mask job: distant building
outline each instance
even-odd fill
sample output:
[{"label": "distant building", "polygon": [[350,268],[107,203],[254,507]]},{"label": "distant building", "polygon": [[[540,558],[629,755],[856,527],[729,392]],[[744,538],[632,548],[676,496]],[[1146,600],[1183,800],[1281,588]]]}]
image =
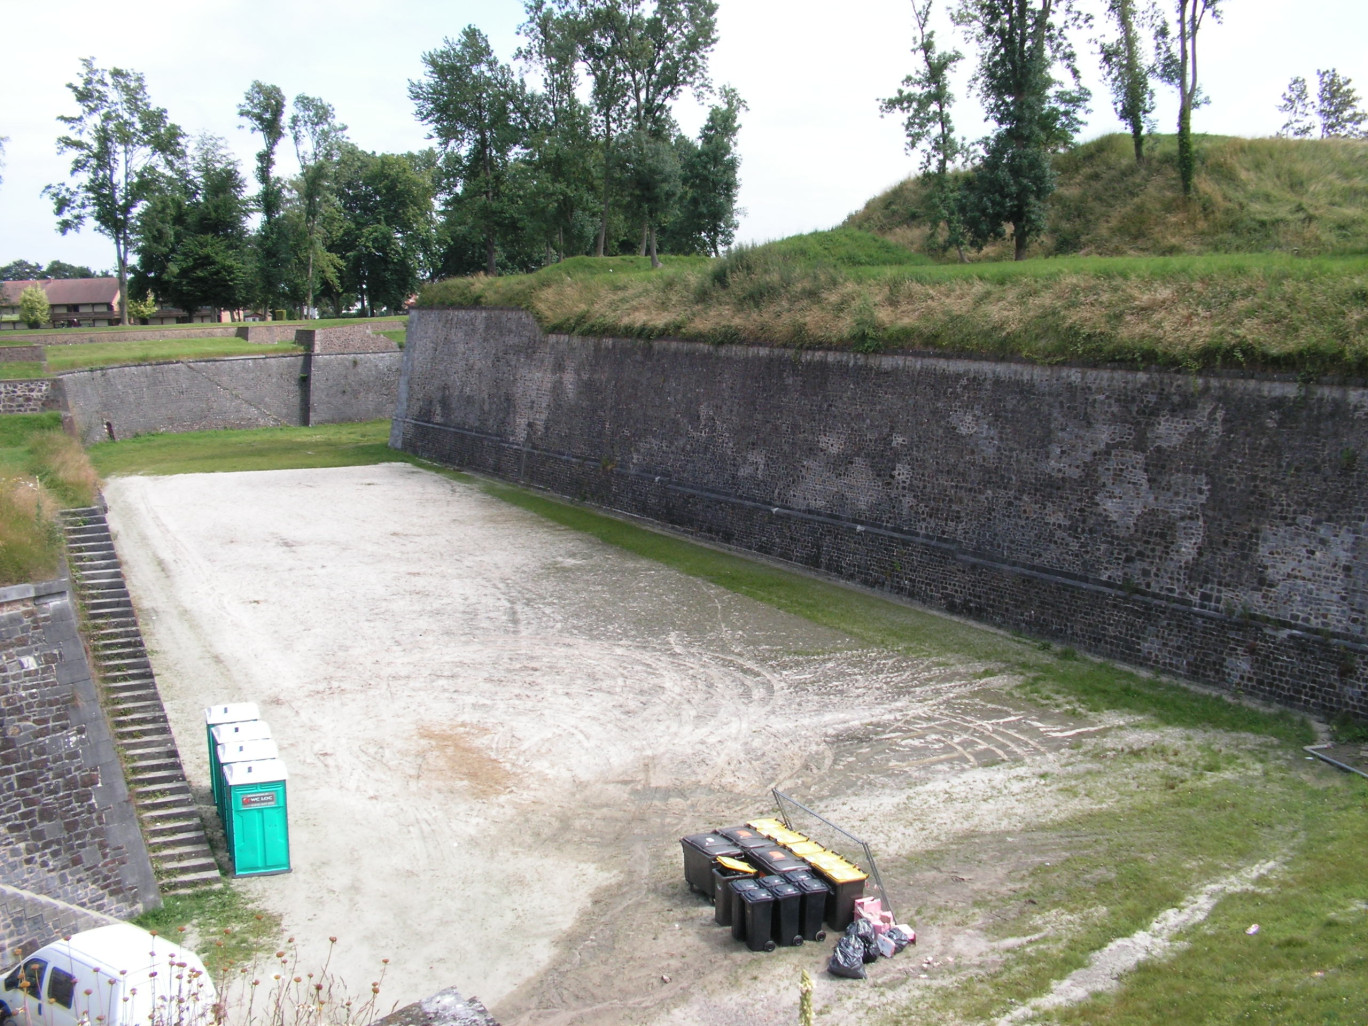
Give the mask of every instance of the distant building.
[{"label": "distant building", "polygon": [[55,326],[64,326],[76,320],[84,327],[114,325],[119,323],[119,296],[118,279],[111,278],[56,279],[4,282],[0,296],[0,328],[14,329],[26,327],[18,318],[21,292],[36,284],[45,290],[49,301],[51,323]]},{"label": "distant building", "polygon": [[[0,329],[21,329],[27,326],[18,320],[20,295],[26,288],[37,284],[45,290],[50,307],[50,327],[102,327],[119,324],[119,293],[117,277],[80,279],[53,279],[4,282],[0,296]],[[155,325],[190,323],[215,323],[215,313],[206,309],[197,310],[193,317],[179,308],[163,307],[140,323]],[[217,318],[224,322],[248,319],[265,319],[239,311],[222,311]]]}]

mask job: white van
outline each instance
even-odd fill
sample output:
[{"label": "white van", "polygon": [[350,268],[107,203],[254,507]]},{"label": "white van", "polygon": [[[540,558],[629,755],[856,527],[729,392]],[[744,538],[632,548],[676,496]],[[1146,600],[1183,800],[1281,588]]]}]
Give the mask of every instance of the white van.
[{"label": "white van", "polygon": [[193,952],[130,924],[120,923],[82,932],[45,946],[6,972],[0,986],[0,1026],[201,1026],[216,1021],[216,990],[201,960]]}]

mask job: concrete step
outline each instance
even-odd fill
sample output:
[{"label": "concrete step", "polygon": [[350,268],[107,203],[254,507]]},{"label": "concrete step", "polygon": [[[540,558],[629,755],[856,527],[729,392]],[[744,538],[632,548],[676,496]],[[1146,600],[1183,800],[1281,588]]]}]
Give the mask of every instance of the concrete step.
[{"label": "concrete step", "polygon": [[225,884],[216,864],[213,869],[195,873],[182,873],[174,880],[163,880],[160,884],[161,891],[165,894],[174,894],[181,895],[190,893],[197,890],[209,888],[220,888]]}]

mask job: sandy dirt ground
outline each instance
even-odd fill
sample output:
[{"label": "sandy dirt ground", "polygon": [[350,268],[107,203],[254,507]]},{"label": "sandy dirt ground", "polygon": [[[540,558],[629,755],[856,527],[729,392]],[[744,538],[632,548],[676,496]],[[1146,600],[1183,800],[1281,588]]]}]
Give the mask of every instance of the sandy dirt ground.
[{"label": "sandy dirt ground", "polygon": [[[976,663],[903,659],[553,525],[464,485],[404,464],[360,468],[113,479],[105,489],[116,539],[191,783],[209,803],[202,709],[213,703],[257,701],[288,763],[293,873],[240,882],[296,936],[307,967],[338,937],[333,966],[353,992],[366,992],[388,957],[382,1002],[404,1004],[451,985],[486,1002],[503,1023],[791,1023],[800,968],[818,976],[817,1003],[842,1021],[851,985],[822,975],[833,940],[758,956],[735,944],[683,882],[680,836],[773,813],[772,786],[825,811],[872,843],[895,908],[913,908],[917,881],[898,878],[898,856],[963,832],[1067,815],[1072,801],[1041,779],[1063,780],[1081,741],[1124,734],[1124,725],[1050,717],[1012,703],[1005,685]],[[917,922],[921,946],[879,967],[886,983],[926,981],[928,967],[976,957],[981,942]]]}]

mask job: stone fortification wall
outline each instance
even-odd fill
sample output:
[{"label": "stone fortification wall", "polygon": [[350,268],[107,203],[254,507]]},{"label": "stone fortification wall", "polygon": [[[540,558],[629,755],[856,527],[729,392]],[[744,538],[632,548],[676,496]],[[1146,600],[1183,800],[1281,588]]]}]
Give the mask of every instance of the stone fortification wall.
[{"label": "stone fortification wall", "polygon": [[366,322],[321,329],[297,329],[293,340],[314,354],[369,353],[398,352],[398,344],[378,332],[384,330],[396,330],[404,327],[404,322]]},{"label": "stone fortification wall", "polygon": [[313,355],[312,360],[309,423],[314,424],[355,422],[392,417],[396,406],[402,354],[391,344],[390,351]]},{"label": "stone fortification wall", "polygon": [[230,324],[205,323],[191,326],[162,328],[150,327],[140,330],[114,331],[82,331],[78,329],[65,329],[40,336],[34,341],[44,346],[76,345],[105,342],[153,341],[180,338],[238,337],[238,325]]},{"label": "stone fortification wall", "polygon": [[58,379],[80,439],[87,444],[151,433],[306,424],[307,390],[301,388],[301,375],[305,374],[305,357],[294,355],[169,362],[68,372]]},{"label": "stone fortification wall", "polygon": [[395,405],[401,353],[380,354],[266,356],[111,367],[65,373],[57,379],[79,436],[86,444],[150,433],[302,425],[369,420],[392,416]]},{"label": "stone fortification wall", "polygon": [[0,414],[21,413],[34,413],[53,408],[50,399],[52,391],[52,381],[45,379],[29,379],[25,380],[0,380]]},{"label": "stone fortification wall", "polygon": [[423,456],[521,481],[894,592],[950,612],[1304,709],[1368,714],[1368,389],[946,359],[544,336],[526,312],[497,310],[422,310],[410,319],[392,444]]},{"label": "stone fortification wall", "polygon": [[0,589],[0,882],[0,951],[34,947],[64,933],[98,924],[106,917],[129,918],[158,903],[156,884],[85,657],[69,592],[61,581]]}]

